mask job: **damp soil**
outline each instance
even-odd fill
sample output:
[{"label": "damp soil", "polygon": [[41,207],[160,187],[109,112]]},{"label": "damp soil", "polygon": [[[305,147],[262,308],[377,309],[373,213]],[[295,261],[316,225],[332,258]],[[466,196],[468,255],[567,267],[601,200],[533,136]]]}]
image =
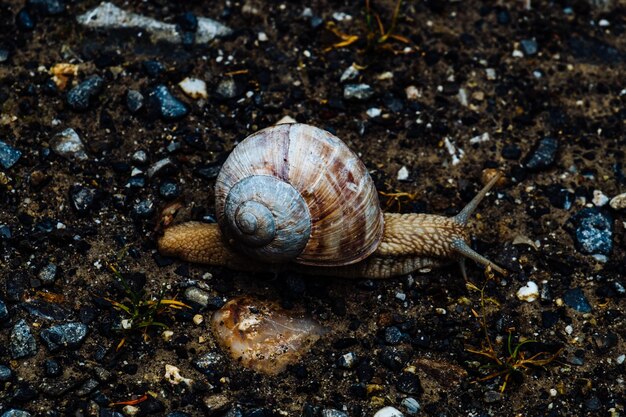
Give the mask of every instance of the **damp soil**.
[{"label": "damp soil", "polygon": [[[30,9],[36,24],[29,32],[15,22],[25,3],[11,0],[0,5],[0,46],[9,56],[0,65],[0,140],[23,153],[13,166],[0,169],[0,296],[9,313],[0,324],[0,363],[12,372],[0,385],[0,412],[18,408],[34,415],[113,415],[134,399],[141,415],[164,415],[175,410],[190,415],[299,416],[370,416],[387,404],[409,415],[403,400],[413,397],[421,407],[418,416],[615,415],[624,414],[625,370],[624,282],[626,259],[623,212],[606,205],[597,209],[612,219],[611,249],[597,257],[579,251],[569,218],[592,202],[596,189],[610,198],[624,192],[626,35],[623,2],[530,2],[530,10],[521,2],[403,2],[392,37],[380,42],[374,18],[368,30],[366,2],[181,2],[132,2],[117,6],[171,23],[186,11],[218,20],[235,30],[231,36],[194,47],[153,42],[138,30],[92,30],[77,25],[75,17],[98,4],[90,0],[67,3],[63,13],[52,16]],[[453,215],[482,187],[482,170],[498,168],[508,180],[484,201],[472,222],[472,246],[511,273],[488,280],[483,268],[468,262],[468,277],[485,295],[469,288],[456,264],[423,273],[377,281],[308,277],[297,274],[241,273],[222,268],[193,265],[160,256],[155,248],[164,209],[176,204],[175,222],[214,219],[213,186],[218,168],[236,143],[255,131],[275,123],[284,116],[326,129],[343,139],[363,159],[380,191],[398,195],[380,198],[385,210]],[[227,358],[211,336],[209,320],[213,310],[238,295],[275,300],[286,308],[305,312],[328,330],[300,361],[275,377],[256,373]],[[125,316],[113,302],[128,302],[127,294],[109,267],[114,265],[144,299],[160,297],[185,301],[194,308],[158,315],[171,334],[158,327],[126,331],[119,329]],[[161,83],[191,110],[182,120],[165,121],[149,106],[131,114],[125,102],[128,89],[147,93]],[[84,322],[89,332],[80,346],[51,352],[41,343],[40,330],[65,322]],[[510,336],[513,347],[525,339],[523,358],[539,354],[550,362],[512,372],[502,392],[505,375],[488,377],[507,368],[471,350],[485,349],[491,341],[499,361],[514,360],[506,348]],[[105,86],[85,111],[74,111],[66,102],[67,89],[94,74],[103,78]],[[55,134],[72,127],[86,145],[87,160],[69,160],[50,150]],[[37,343],[35,355],[17,359],[11,356],[12,330],[21,318],[29,325]],[[57,63],[76,63],[79,69],[64,92],[52,86],[49,69]],[[558,152],[535,169],[528,168],[541,138],[556,138]],[[193,100],[176,85],[188,75],[207,82],[208,98]],[[344,84],[369,84],[374,94],[363,100],[344,99]],[[375,1],[370,9],[389,30],[394,3]],[[222,364],[200,372],[193,361],[211,351],[224,357]],[[515,293],[530,280],[539,285],[540,296],[533,302],[519,300]],[[174,365],[193,384],[173,384],[164,378],[166,365]],[[183,296],[189,287],[197,287],[210,297],[206,306],[191,303]],[[41,281],[40,270],[51,263],[58,268],[53,282]],[[49,376],[43,371],[49,358],[61,365],[61,375]],[[229,97],[219,94],[221,82],[232,79],[235,87]],[[353,64],[360,68],[355,78],[341,83],[341,75]],[[147,169],[166,157],[171,161],[150,177]],[[342,366],[341,357],[351,351],[357,359],[352,366]],[[332,47],[345,39],[337,34],[358,36],[354,44]],[[178,191],[168,194],[161,191],[163,183],[177,184]],[[163,71],[151,71],[146,61],[160,61]],[[408,178],[398,181],[400,168],[408,169]],[[205,319],[197,325],[192,318],[198,313]],[[132,156],[142,149],[147,161]],[[486,133],[487,141],[469,141]]]}]

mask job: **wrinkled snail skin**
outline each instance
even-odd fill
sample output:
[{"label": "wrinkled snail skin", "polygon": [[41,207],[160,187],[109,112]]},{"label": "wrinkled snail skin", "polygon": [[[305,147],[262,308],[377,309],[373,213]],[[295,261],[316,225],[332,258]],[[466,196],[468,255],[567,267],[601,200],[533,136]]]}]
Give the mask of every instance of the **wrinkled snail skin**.
[{"label": "wrinkled snail skin", "polygon": [[500,174],[494,176],[489,182],[459,214],[450,218],[438,215],[382,213],[373,181],[362,162],[342,141],[325,130],[302,124],[272,126],[248,137],[235,148],[222,167],[215,185],[217,224],[190,222],[167,228],[157,244],[162,255],[177,257],[190,262],[221,266],[244,271],[279,271],[290,270],[307,274],[359,278],[388,278],[442,265],[454,260],[472,259],[501,273],[505,271],[471,249],[466,224],[478,205],[499,179]]}]

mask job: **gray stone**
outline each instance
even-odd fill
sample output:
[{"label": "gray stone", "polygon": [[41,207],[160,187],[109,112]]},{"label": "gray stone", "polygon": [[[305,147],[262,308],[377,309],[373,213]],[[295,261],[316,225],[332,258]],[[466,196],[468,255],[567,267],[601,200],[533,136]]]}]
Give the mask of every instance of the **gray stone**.
[{"label": "gray stone", "polygon": [[39,335],[50,352],[55,352],[66,347],[72,349],[78,348],[84,340],[87,334],[88,329],[85,324],[77,322],[73,322],[59,325],[56,325],[44,330]]},{"label": "gray stone", "polygon": [[13,328],[10,335],[10,344],[9,348],[13,359],[18,359],[32,356],[36,354],[37,350],[37,344],[29,326],[24,319],[22,319],[16,323]]}]

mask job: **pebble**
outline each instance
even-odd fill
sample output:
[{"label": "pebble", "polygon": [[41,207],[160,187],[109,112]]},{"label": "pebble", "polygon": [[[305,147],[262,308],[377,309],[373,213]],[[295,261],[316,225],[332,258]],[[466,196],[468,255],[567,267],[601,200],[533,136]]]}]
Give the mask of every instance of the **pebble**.
[{"label": "pebble", "polygon": [[84,214],[89,212],[94,205],[95,197],[95,190],[85,187],[81,185],[74,185],[70,187],[70,198],[72,205],[78,214]]},{"label": "pebble", "polygon": [[374,91],[370,85],[366,84],[348,84],[344,86],[343,95],[345,99],[350,100],[366,100],[370,98],[374,95]]},{"label": "pebble", "polygon": [[615,210],[621,210],[626,208],[626,193],[622,193],[614,197],[610,200],[610,207],[614,209]]},{"label": "pebble", "polygon": [[225,99],[232,99],[238,96],[241,92],[236,82],[231,76],[222,80],[218,85],[216,89],[216,93],[221,97]]},{"label": "pebble", "polygon": [[140,165],[144,165],[148,162],[148,158],[147,153],[143,150],[139,150],[135,152],[132,154],[131,159],[135,164]]},{"label": "pebble", "polygon": [[537,54],[538,50],[538,45],[535,39],[525,39],[521,41],[520,42],[520,46],[522,50],[523,53],[527,56],[531,56]]},{"label": "pebble", "polygon": [[6,143],[0,140],[0,164],[4,169],[8,169],[12,167],[20,158],[22,154],[22,152],[18,150]]},{"label": "pebble", "polygon": [[577,311],[584,313],[588,313],[592,311],[592,308],[581,288],[574,288],[566,291],[562,297],[565,304]]},{"label": "pebble", "polygon": [[160,184],[159,188],[159,192],[160,196],[167,200],[172,200],[177,198],[180,196],[181,192],[180,186],[175,182],[171,180],[165,180]]},{"label": "pebble", "polygon": [[417,400],[411,397],[406,397],[408,398],[403,399],[401,403],[401,404],[405,409],[406,413],[410,415],[414,415],[418,414],[421,409],[421,406]]},{"label": "pebble", "polygon": [[62,0],[27,0],[27,7],[31,10],[33,10],[42,15],[47,16],[54,16],[62,14],[65,10],[65,2]]},{"label": "pebble", "polygon": [[16,18],[15,18],[18,28],[24,31],[30,31],[34,30],[35,26],[35,21],[33,17],[26,8],[22,8],[16,15]]},{"label": "pebble", "polygon": [[146,173],[150,178],[162,171],[168,168],[175,166],[174,162],[170,157],[166,157],[156,162],[149,167]]},{"label": "pebble", "polygon": [[68,128],[54,136],[50,143],[51,148],[55,153],[68,159],[84,160],[88,159],[84,146],[80,138],[74,129]]},{"label": "pebble", "polygon": [[488,68],[485,70],[486,74],[486,78],[491,81],[496,80],[496,73],[495,69],[491,68]]},{"label": "pebble", "polygon": [[57,271],[57,265],[53,263],[50,263],[41,268],[38,274],[38,278],[44,285],[53,284],[56,277]]},{"label": "pebble", "polygon": [[409,86],[405,88],[405,92],[407,100],[411,101],[415,101],[421,97],[421,93],[418,88],[412,85]]},{"label": "pebble", "polygon": [[87,334],[88,329],[85,324],[78,322],[71,322],[63,324],[56,325],[41,331],[40,336],[42,340],[50,352],[55,352],[66,347],[72,349],[78,348],[84,340]]},{"label": "pebble", "polygon": [[143,199],[136,202],[133,206],[132,213],[134,217],[139,218],[148,218],[153,215],[156,209],[155,208],[154,201],[150,199]]},{"label": "pebble", "polygon": [[5,225],[0,225],[0,239],[10,239],[12,236],[11,230],[9,226]]},{"label": "pebble", "polygon": [[388,345],[396,345],[402,342],[404,338],[404,336],[402,332],[398,328],[394,326],[390,326],[385,329],[384,337],[385,341]]},{"label": "pebble", "polygon": [[397,175],[397,180],[400,181],[406,181],[409,179],[410,173],[406,166],[402,166],[398,172]]},{"label": "pebble", "polygon": [[166,71],[166,67],[160,62],[155,60],[147,60],[142,62],[142,67],[144,71],[148,76],[152,78],[156,78],[164,72]]},{"label": "pebble", "polygon": [[63,372],[63,369],[60,363],[55,359],[47,359],[44,363],[44,372],[46,376],[51,377],[56,377],[60,376]]},{"label": "pebble", "polygon": [[539,295],[539,291],[538,287],[536,283],[532,281],[528,281],[526,285],[520,288],[517,292],[517,298],[523,301],[529,302],[533,302],[537,299]]},{"label": "pebble", "polygon": [[9,348],[13,359],[19,359],[35,355],[37,351],[37,346],[35,338],[32,334],[29,326],[23,318],[14,325],[10,335],[10,343]]},{"label": "pebble", "polygon": [[165,85],[161,84],[154,87],[148,96],[148,99],[153,102],[161,118],[166,121],[173,121],[178,120],[186,116],[189,112],[187,105],[179,100],[174,96],[171,93]]},{"label": "pebble", "polygon": [[374,417],[404,417],[404,414],[400,412],[400,411],[393,407],[387,406],[377,411],[374,415]]},{"label": "pebble", "polygon": [[593,193],[593,197],[592,201],[595,206],[600,207],[604,206],[605,205],[609,202],[609,198],[600,190],[594,190]]},{"label": "pebble", "polygon": [[558,145],[558,140],[551,137],[545,137],[536,142],[534,149],[525,157],[524,164],[527,169],[533,171],[538,171],[547,168],[553,164],[557,155]]},{"label": "pebble", "polygon": [[339,357],[338,366],[344,369],[351,369],[355,366],[357,361],[357,357],[355,353],[353,352],[349,352]]},{"label": "pebble", "polygon": [[126,107],[131,113],[135,113],[139,111],[144,105],[144,97],[139,91],[135,90],[128,90],[126,97]]},{"label": "pebble", "polygon": [[0,323],[4,322],[9,318],[9,314],[8,309],[5,302],[1,299],[0,300]]},{"label": "pebble", "polygon": [[0,365],[0,382],[6,382],[10,380],[12,378],[13,374],[12,369],[4,365]]},{"label": "pebble", "polygon": [[502,396],[499,392],[492,390],[490,390],[486,392],[485,391],[484,398],[485,403],[491,404],[497,402],[501,400]]},{"label": "pebble", "polygon": [[211,378],[215,376],[223,373],[226,367],[226,362],[223,356],[215,352],[210,351],[193,360],[192,364],[194,368],[203,374],[208,378]]},{"label": "pebble", "polygon": [[359,70],[353,65],[352,65],[346,69],[342,74],[340,78],[340,82],[344,82],[352,80],[356,78],[359,74]]},{"label": "pebble", "polygon": [[581,253],[592,254],[609,255],[613,246],[613,218],[610,213],[595,207],[590,208],[584,208],[575,213],[568,221],[572,226],[568,230],[572,235],[577,248]]},{"label": "pebble", "polygon": [[348,417],[350,416],[346,413],[339,410],[333,409],[326,409],[322,410],[322,417]]},{"label": "pebble", "polygon": [[187,77],[182,81],[178,84],[182,91],[188,96],[193,99],[204,99],[208,98],[208,95],[206,87],[206,82],[200,79]]},{"label": "pebble", "polygon": [[[75,18],[79,24],[89,27],[110,29],[127,28],[139,28],[144,30],[150,34],[153,41],[164,41],[172,43],[182,43],[185,39],[177,28],[177,24],[167,23],[139,14],[126,11],[109,2],[103,1],[96,7]],[[232,29],[212,19],[204,17],[197,17],[197,28],[194,33],[193,42],[196,44],[205,44],[218,37],[228,36],[233,33]]]},{"label": "pebble", "polygon": [[378,117],[382,114],[382,110],[379,108],[371,108],[367,110],[366,113],[370,118],[374,118]]},{"label": "pebble", "polygon": [[3,63],[9,60],[10,53],[9,49],[5,48],[0,46],[0,63]]},{"label": "pebble", "polygon": [[67,94],[66,100],[69,106],[76,111],[83,111],[88,109],[94,98],[100,94],[104,85],[104,81],[100,76],[95,75],[88,78],[70,90]]},{"label": "pebble", "polygon": [[403,372],[398,378],[396,384],[396,388],[403,393],[413,395],[421,393],[422,389],[419,378],[416,374],[409,372]]},{"label": "pebble", "polygon": [[4,412],[0,417],[31,417],[31,415],[29,412],[17,409],[11,408]]},{"label": "pebble", "polygon": [[259,42],[267,42],[269,39],[266,33],[264,32],[260,32],[257,34],[257,38]]},{"label": "pebble", "polygon": [[212,297],[209,293],[203,290],[196,287],[188,287],[184,293],[184,299],[200,306],[205,309],[209,304],[209,299]]}]

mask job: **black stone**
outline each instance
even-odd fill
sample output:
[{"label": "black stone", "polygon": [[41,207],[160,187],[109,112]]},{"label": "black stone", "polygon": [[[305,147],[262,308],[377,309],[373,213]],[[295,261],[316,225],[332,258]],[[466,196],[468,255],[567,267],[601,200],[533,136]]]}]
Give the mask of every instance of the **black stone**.
[{"label": "black stone", "polygon": [[85,187],[81,185],[74,185],[70,187],[70,198],[73,208],[80,214],[85,214],[91,210],[94,207],[96,191],[90,188]]},{"label": "black stone", "polygon": [[171,93],[166,86],[161,84],[156,86],[149,94],[148,98],[151,107],[155,109],[159,116],[166,121],[173,121],[178,120],[186,116],[189,112],[187,105],[179,100],[174,96]]},{"label": "black stone", "polygon": [[57,360],[53,359],[46,359],[43,366],[45,375],[49,377],[56,377],[60,376],[63,372],[63,369],[61,365]]},{"label": "black stone", "polygon": [[511,144],[505,144],[502,149],[501,154],[503,158],[510,160],[518,160],[521,156],[521,150],[518,145],[510,143]]},{"label": "black stone", "polygon": [[9,348],[13,359],[19,359],[35,355],[37,348],[36,341],[26,321],[22,319],[15,324],[11,332],[9,340]]},{"label": "black stone", "polygon": [[94,75],[85,80],[73,88],[68,92],[66,100],[68,105],[75,111],[82,111],[87,110],[93,101],[100,93],[104,85],[104,81],[101,77]]},{"label": "black stone", "polygon": [[9,226],[5,225],[0,225],[0,239],[10,239],[12,236],[11,230]]},{"label": "black stone", "polygon": [[402,342],[404,338],[404,334],[396,327],[394,326],[390,326],[385,329],[384,338],[386,343],[390,345],[396,345]]},{"label": "black stone", "polygon": [[157,61],[151,60],[147,60],[149,61],[144,61],[142,65],[144,70],[148,76],[155,78],[165,71],[165,69],[164,65]]},{"label": "black stone", "polygon": [[165,180],[160,184],[159,188],[159,192],[160,196],[167,200],[172,200],[177,198],[180,196],[181,192],[180,186],[176,182],[169,180]]},{"label": "black stone", "polygon": [[154,203],[151,199],[144,199],[137,202],[133,205],[132,213],[134,217],[139,218],[148,218],[154,214],[156,209]]},{"label": "black stone", "polygon": [[35,12],[44,16],[54,16],[62,14],[65,10],[65,2],[62,0],[27,0],[27,7],[31,10]]},{"label": "black stone", "polygon": [[555,312],[551,311],[543,311],[541,314],[542,322],[542,326],[545,328],[550,328],[554,326],[559,320],[559,314]]},{"label": "black stone", "polygon": [[4,169],[8,169],[12,167],[20,158],[22,154],[22,152],[18,150],[6,143],[0,140],[0,164]]},{"label": "black stone", "polygon": [[551,137],[545,137],[536,142],[534,149],[525,157],[523,165],[530,171],[538,171],[550,167],[554,162],[556,158],[558,147],[558,140]]},{"label": "black stone", "polygon": [[599,254],[608,255],[611,253],[613,245],[613,216],[608,212],[595,207],[584,208],[575,213],[568,221],[568,229],[574,240],[576,247],[581,253],[590,254]]},{"label": "black stone", "polygon": [[35,21],[33,17],[26,8],[22,8],[16,15],[15,20],[16,20],[16,24],[18,28],[24,31],[32,31],[35,27]]},{"label": "black stone", "polygon": [[588,301],[583,292],[580,288],[574,288],[566,291],[563,296],[563,300],[565,304],[577,311],[584,313],[588,313],[592,311],[592,308]]},{"label": "black stone", "polygon": [[50,352],[55,352],[65,348],[76,349],[81,345],[87,335],[88,329],[85,324],[77,322],[72,322],[53,326],[40,332],[40,336],[46,346]]},{"label": "black stone", "polygon": [[139,91],[133,90],[128,90],[126,97],[126,106],[128,110],[132,113],[136,113],[143,107],[144,103],[144,97]]},{"label": "black stone", "polygon": [[522,50],[523,53],[527,56],[529,56],[536,55],[538,51],[538,45],[535,39],[525,39],[521,41],[520,42],[520,46]]},{"label": "black stone", "polygon": [[13,373],[11,369],[7,366],[3,365],[0,365],[0,382],[5,382],[9,381],[13,377]]},{"label": "black stone", "polygon": [[146,177],[143,175],[137,175],[130,177],[126,185],[130,188],[133,189],[137,189],[144,188],[146,184]]},{"label": "black stone", "polygon": [[1,299],[0,300],[0,323],[7,321],[8,317],[9,319],[9,314],[7,306],[5,302]]},{"label": "black stone", "polygon": [[178,16],[176,20],[178,25],[182,31],[195,32],[198,26],[198,20],[194,13],[187,11]]},{"label": "black stone", "polygon": [[419,378],[416,374],[408,372],[403,372],[398,378],[396,384],[396,388],[403,393],[413,395],[421,393],[422,389]]}]

